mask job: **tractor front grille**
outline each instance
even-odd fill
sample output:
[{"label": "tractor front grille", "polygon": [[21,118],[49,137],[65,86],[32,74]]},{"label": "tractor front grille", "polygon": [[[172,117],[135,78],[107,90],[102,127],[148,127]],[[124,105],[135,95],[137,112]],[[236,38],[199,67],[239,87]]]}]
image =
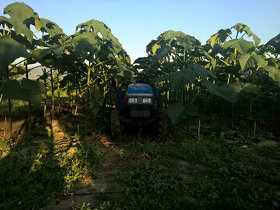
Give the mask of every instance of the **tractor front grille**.
[{"label": "tractor front grille", "polygon": [[139,111],[131,110],[131,117],[150,117],[150,111]]}]

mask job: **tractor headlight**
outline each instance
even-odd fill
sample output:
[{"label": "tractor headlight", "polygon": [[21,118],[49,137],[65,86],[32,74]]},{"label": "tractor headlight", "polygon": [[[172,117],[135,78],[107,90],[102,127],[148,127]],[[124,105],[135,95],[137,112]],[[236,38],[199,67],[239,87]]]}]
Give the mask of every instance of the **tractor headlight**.
[{"label": "tractor headlight", "polygon": [[128,103],[137,103],[137,98],[128,98]]},{"label": "tractor headlight", "polygon": [[152,103],[152,98],[143,98],[143,103]]}]

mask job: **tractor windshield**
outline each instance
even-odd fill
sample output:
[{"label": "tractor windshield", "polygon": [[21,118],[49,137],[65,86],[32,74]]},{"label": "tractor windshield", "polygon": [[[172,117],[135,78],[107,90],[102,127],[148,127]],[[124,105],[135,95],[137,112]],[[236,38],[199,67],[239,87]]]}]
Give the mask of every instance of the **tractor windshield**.
[{"label": "tractor windshield", "polygon": [[127,95],[128,94],[153,94],[153,90],[150,85],[146,84],[138,83],[134,84],[130,84],[128,87]]}]

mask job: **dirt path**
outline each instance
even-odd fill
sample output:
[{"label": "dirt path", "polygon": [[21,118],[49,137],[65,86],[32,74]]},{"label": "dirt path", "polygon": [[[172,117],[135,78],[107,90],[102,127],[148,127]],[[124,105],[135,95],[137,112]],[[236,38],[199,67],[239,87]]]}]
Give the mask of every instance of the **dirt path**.
[{"label": "dirt path", "polygon": [[78,206],[89,203],[98,205],[103,203],[106,199],[106,197],[111,196],[116,196],[120,195],[123,190],[124,192],[124,187],[119,184],[116,180],[116,176],[125,168],[125,162],[120,159],[119,154],[119,150],[114,146],[108,146],[108,156],[102,166],[98,169],[97,174],[98,178],[93,180],[89,177],[85,177],[82,181],[78,183],[69,190],[70,193],[64,197],[57,199],[47,206],[42,209],[72,209]]}]

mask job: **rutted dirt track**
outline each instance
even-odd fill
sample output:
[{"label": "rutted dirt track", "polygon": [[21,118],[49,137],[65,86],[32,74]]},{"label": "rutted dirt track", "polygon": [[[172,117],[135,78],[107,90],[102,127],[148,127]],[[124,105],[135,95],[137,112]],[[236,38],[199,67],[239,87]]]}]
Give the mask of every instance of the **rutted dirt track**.
[{"label": "rutted dirt track", "polygon": [[[92,179],[89,177],[85,177],[79,182],[74,185],[69,191],[69,193],[60,196],[49,205],[42,209],[72,209],[85,203],[89,203],[99,205],[103,203],[108,195],[111,199],[117,198],[123,194],[125,190],[125,186],[122,186],[116,179],[119,175],[127,171],[130,161],[121,158],[120,149],[128,143],[132,141],[137,139],[139,140],[144,139],[148,136],[153,139],[154,137],[153,132],[153,128],[149,127],[145,127],[141,128],[133,126],[128,128],[126,132],[123,134],[121,139],[112,139],[103,134],[98,134],[94,132],[80,140],[83,141],[95,144],[100,144],[106,148],[107,155],[104,162],[100,167],[96,168],[97,179]],[[56,132],[55,136],[63,136],[62,128],[60,127],[59,122],[54,121],[54,128]]]},{"label": "rutted dirt track", "polygon": [[71,193],[66,194],[65,197],[62,197],[56,200],[51,204],[42,209],[72,209],[77,206],[81,206],[84,203],[98,204],[103,202],[103,196],[106,196],[106,194],[116,194],[116,196],[124,191],[124,187],[119,184],[115,179],[115,178],[126,166],[125,162],[120,159],[118,154],[118,150],[113,146],[109,146],[110,154],[106,159],[106,160],[99,169],[97,169],[98,178],[93,180],[88,177],[86,177],[80,182],[76,184],[68,191]]}]

